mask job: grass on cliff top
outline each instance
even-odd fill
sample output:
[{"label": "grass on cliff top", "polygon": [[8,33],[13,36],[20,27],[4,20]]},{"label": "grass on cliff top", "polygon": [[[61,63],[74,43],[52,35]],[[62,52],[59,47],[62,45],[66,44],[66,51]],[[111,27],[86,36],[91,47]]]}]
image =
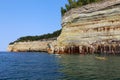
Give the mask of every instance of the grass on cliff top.
[{"label": "grass on cliff top", "polygon": [[81,7],[81,6],[89,4],[94,2],[103,1],[101,0],[68,0],[68,4],[65,4],[65,8],[61,7],[61,15],[63,16],[65,13],[73,8]]},{"label": "grass on cliff top", "polygon": [[10,43],[10,45],[15,43],[16,42],[22,42],[33,41],[37,41],[45,39],[49,39],[54,38],[59,36],[61,32],[61,29],[56,31],[55,32],[41,35],[37,36],[27,36],[21,37],[15,41]]}]

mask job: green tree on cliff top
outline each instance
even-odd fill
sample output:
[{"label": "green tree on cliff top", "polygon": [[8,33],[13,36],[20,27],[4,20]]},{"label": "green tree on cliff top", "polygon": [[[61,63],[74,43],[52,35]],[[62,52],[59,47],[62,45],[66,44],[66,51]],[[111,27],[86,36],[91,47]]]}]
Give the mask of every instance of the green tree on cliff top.
[{"label": "green tree on cliff top", "polygon": [[10,43],[10,44],[14,44],[16,42],[23,42],[32,41],[36,41],[46,39],[54,38],[59,36],[61,32],[61,29],[56,31],[55,32],[41,35],[37,36],[27,36],[18,38],[16,41]]},{"label": "green tree on cliff top", "polygon": [[101,1],[103,0],[68,0],[68,4],[65,4],[65,8],[61,7],[61,12],[62,16],[68,11],[73,8],[75,8],[88,4],[95,2]]}]

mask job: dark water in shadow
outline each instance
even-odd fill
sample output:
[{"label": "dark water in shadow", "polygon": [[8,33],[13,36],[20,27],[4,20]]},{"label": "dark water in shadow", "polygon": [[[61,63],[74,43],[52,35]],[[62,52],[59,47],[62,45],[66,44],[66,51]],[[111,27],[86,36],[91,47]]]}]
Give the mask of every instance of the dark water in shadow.
[{"label": "dark water in shadow", "polygon": [[58,55],[43,53],[12,53],[0,52],[0,80],[120,80],[120,56],[105,56],[104,59],[100,59],[95,56],[97,55]]}]

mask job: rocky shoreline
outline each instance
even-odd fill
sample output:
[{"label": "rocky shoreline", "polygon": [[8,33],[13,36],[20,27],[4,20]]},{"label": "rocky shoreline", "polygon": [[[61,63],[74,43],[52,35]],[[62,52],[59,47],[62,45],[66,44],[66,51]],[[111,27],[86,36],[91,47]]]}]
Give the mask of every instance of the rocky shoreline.
[{"label": "rocky shoreline", "polygon": [[85,54],[101,53],[112,54],[119,54],[120,52],[120,0],[104,0],[104,1],[96,3],[89,4],[82,7],[73,9],[67,12],[62,18],[62,32],[60,36],[58,37],[57,42],[57,51],[54,52],[59,53],[66,53],[70,54],[74,53]]},{"label": "rocky shoreline", "polygon": [[36,41],[22,42],[18,42],[11,45],[9,45],[7,50],[10,52],[47,52],[47,51],[49,48],[49,44],[57,43],[56,42],[56,40],[49,40],[47,41]]},{"label": "rocky shoreline", "polygon": [[102,53],[109,54],[119,54],[120,52],[120,0],[104,0],[104,1],[96,3],[89,4],[79,8],[75,8],[67,12],[62,18],[62,31],[60,35],[56,40],[46,41],[27,42],[19,42],[8,46],[8,51],[18,52],[21,51],[44,51],[49,53],[53,53],[64,54],[64,53],[71,54],[75,53],[84,54]]}]

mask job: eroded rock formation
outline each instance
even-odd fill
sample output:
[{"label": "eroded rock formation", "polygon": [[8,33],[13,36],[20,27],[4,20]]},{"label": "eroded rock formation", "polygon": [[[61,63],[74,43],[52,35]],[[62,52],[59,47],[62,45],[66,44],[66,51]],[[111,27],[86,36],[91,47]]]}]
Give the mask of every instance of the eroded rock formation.
[{"label": "eroded rock formation", "polygon": [[103,2],[89,4],[80,8],[73,9],[69,11],[63,16],[62,21],[62,32],[60,36],[58,37],[57,44],[57,49],[56,53],[79,53],[83,54],[94,53],[109,53],[116,54],[120,53],[120,0],[104,0],[106,1],[101,1]]},{"label": "eroded rock formation", "polygon": [[85,54],[102,53],[113,54],[120,54],[120,0],[104,0],[104,1],[96,3],[89,4],[79,8],[76,8],[72,9],[66,13],[65,14],[62,18],[62,31],[60,36],[58,37],[57,42],[55,41],[50,41],[42,42],[43,41],[35,42],[22,42],[16,43],[13,45],[9,45],[8,51],[48,51],[48,53],[57,53],[61,54],[65,53],[70,54],[76,53]]},{"label": "eroded rock formation", "polygon": [[48,49],[52,47],[47,46],[50,45],[48,44],[54,43],[57,41],[55,40],[46,40],[48,41],[44,40],[46,41],[36,41],[22,42],[17,42],[13,44],[8,46],[8,51],[13,52],[47,52]]}]

